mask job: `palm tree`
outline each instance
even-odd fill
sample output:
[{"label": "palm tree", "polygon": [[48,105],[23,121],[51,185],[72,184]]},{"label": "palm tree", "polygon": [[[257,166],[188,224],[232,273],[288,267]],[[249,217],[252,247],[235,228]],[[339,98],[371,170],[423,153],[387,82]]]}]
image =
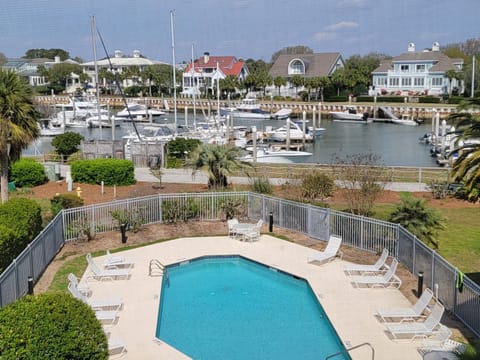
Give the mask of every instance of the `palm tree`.
[{"label": "palm tree", "polygon": [[451,115],[450,118],[459,121],[455,132],[459,135],[456,140],[456,144],[454,153],[460,154],[453,164],[451,174],[452,179],[457,182],[461,182],[463,186],[462,192],[468,200],[476,202],[480,197],[480,144],[477,142],[480,137],[480,118],[474,115],[470,112],[464,112],[461,110],[472,109],[476,109],[480,108],[480,98],[471,98],[463,101],[458,107],[456,113]]},{"label": "palm tree", "polygon": [[0,69],[0,175],[1,197],[2,203],[8,201],[8,181],[9,161],[18,159],[23,149],[27,148],[31,141],[35,139],[39,136],[39,130],[37,120],[37,113],[34,107],[31,96],[31,90],[21,77],[13,71],[8,71]]},{"label": "palm tree", "polygon": [[193,173],[201,169],[207,169],[209,178],[208,183],[209,188],[223,188],[228,185],[227,176],[238,170],[245,170],[251,166],[251,164],[240,160],[240,149],[232,146],[222,146],[210,144],[201,144],[191,153],[190,157],[186,160],[185,165],[187,167],[193,168]]},{"label": "palm tree", "polygon": [[438,229],[439,230],[444,229],[444,220],[439,212],[434,209],[428,208],[425,204],[425,200],[412,197],[411,195],[401,194],[401,202],[397,205],[395,210],[391,213],[388,220],[392,222],[400,224],[406,229],[416,236],[421,240],[431,244],[436,249],[438,249],[439,243],[435,236]]},{"label": "palm tree", "polygon": [[273,79],[273,82],[275,86],[278,90],[278,94],[280,97],[280,93],[281,87],[286,85],[286,80],[285,78],[281,76],[278,76]]}]

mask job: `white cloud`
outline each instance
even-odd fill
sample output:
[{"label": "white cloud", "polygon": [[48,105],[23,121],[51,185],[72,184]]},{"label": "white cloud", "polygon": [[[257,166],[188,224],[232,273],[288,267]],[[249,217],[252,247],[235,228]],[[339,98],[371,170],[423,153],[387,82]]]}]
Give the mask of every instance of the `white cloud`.
[{"label": "white cloud", "polygon": [[315,34],[314,35],[314,39],[318,41],[325,41],[334,39],[337,37],[336,33],[330,32],[319,32]]},{"label": "white cloud", "polygon": [[355,22],[347,21],[341,21],[341,22],[334,24],[328,26],[324,28],[325,30],[330,31],[334,31],[348,29],[355,28],[359,26],[359,24]]}]

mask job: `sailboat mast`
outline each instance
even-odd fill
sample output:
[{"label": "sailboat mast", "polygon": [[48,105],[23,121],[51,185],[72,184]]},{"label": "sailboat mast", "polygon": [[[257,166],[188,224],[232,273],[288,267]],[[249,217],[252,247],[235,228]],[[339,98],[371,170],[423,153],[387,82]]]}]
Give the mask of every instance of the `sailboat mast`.
[{"label": "sailboat mast", "polygon": [[196,129],[196,87],[195,76],[194,57],[194,46],[192,43],[192,58],[191,56],[192,64],[192,76],[193,98],[193,119],[194,129]]},{"label": "sailboat mast", "polygon": [[100,106],[99,84],[97,83],[99,82],[98,77],[98,68],[97,59],[96,48],[95,25],[95,18],[93,15],[91,18],[91,27],[92,41],[93,53],[94,61],[95,79],[96,99],[97,111],[97,115],[99,123],[100,131],[100,140],[102,140],[102,136],[103,136]]},{"label": "sailboat mast", "polygon": [[216,121],[214,122],[218,123],[220,120],[220,87],[219,83],[220,79],[219,64],[217,61],[217,114]]},{"label": "sailboat mast", "polygon": [[172,60],[173,82],[173,88],[174,110],[174,118],[175,134],[177,134],[177,113],[176,92],[176,73],[175,46],[174,25],[174,10],[170,11],[171,32],[171,36],[172,56]]},{"label": "sailboat mast", "polygon": [[475,55],[473,55],[472,60],[472,75],[471,92],[471,96],[472,98],[475,97],[475,84],[474,86],[475,80]]}]

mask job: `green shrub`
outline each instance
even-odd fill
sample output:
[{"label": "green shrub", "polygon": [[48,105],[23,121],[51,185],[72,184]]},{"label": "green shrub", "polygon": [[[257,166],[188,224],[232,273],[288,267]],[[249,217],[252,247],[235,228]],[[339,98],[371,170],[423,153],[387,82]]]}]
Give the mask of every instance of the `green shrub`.
[{"label": "green shrub", "polygon": [[273,193],[273,188],[271,184],[268,179],[259,178],[255,178],[253,181],[252,187],[252,191],[262,194],[269,194],[269,195]]},{"label": "green shrub", "polygon": [[67,294],[50,293],[36,296],[26,296],[0,310],[0,358],[6,359],[108,359],[108,345],[106,336],[92,309],[86,304]]},{"label": "green shrub", "polygon": [[198,203],[195,199],[166,199],[162,201],[162,220],[166,223],[176,223],[180,221],[186,222],[193,219],[198,219],[200,214],[200,207]]},{"label": "green shrub", "polygon": [[322,201],[326,198],[332,195],[334,188],[334,181],[326,174],[315,171],[308,174],[303,177],[301,187],[302,193],[302,197],[309,200],[313,200],[318,199]]},{"label": "green shrub", "polygon": [[103,181],[105,185],[109,186],[118,185],[130,185],[135,183],[134,168],[133,162],[129,160],[98,158],[100,159],[86,160],[79,160],[72,163],[71,170],[72,180],[75,182],[91,184],[99,184]]},{"label": "green shrub", "polygon": [[146,223],[145,209],[141,207],[133,206],[128,209],[116,210],[110,212],[113,219],[117,221],[119,229],[122,224],[127,224],[127,229],[132,228],[133,232],[137,232],[140,228],[140,227]]},{"label": "green shrub", "polygon": [[13,198],[0,206],[0,271],[4,270],[25,248],[40,232],[42,227],[41,207],[33,200],[22,198]]},{"label": "green shrub", "polygon": [[425,96],[423,97],[419,97],[419,103],[437,103],[437,104],[441,102],[441,99],[439,97],[429,96]]},{"label": "green shrub", "polygon": [[75,194],[58,194],[53,197],[50,201],[51,205],[51,209],[54,215],[58,214],[62,209],[67,209],[72,208],[79,207],[84,205],[84,200]]},{"label": "green shrub", "polygon": [[21,158],[21,159],[13,163],[11,167],[11,180],[14,181],[17,187],[32,187],[46,183],[48,180],[43,165],[30,158]]}]

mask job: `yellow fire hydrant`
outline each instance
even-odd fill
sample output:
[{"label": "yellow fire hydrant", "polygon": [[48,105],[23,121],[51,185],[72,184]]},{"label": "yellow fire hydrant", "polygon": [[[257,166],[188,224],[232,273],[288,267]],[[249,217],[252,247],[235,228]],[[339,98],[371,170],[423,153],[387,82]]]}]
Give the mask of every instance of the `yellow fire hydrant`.
[{"label": "yellow fire hydrant", "polygon": [[77,196],[80,197],[81,197],[82,191],[83,190],[79,187],[77,187],[76,192],[77,192]]}]

